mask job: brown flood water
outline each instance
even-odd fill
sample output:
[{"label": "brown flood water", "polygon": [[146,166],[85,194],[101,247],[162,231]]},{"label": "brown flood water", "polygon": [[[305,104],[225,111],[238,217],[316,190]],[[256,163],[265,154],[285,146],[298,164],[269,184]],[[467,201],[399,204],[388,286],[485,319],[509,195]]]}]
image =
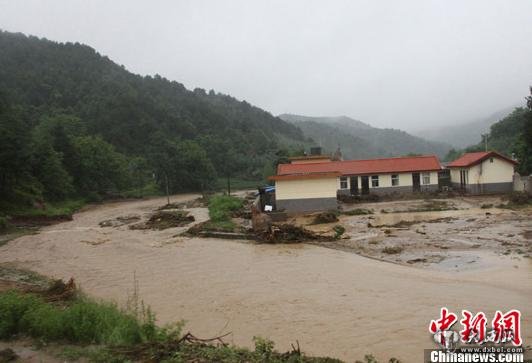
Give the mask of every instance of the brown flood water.
[{"label": "brown flood water", "polygon": [[[164,203],[163,199],[118,203],[93,208],[76,215],[73,221],[45,228],[37,235],[24,236],[0,248],[0,262],[15,262],[19,266],[60,278],[74,277],[91,296],[124,303],[133,286],[134,273],[139,283],[141,297],[157,314],[160,324],[185,319],[186,329],[201,337],[210,337],[231,331],[227,341],[240,345],[251,346],[253,336],[258,335],[274,340],[278,349],[286,351],[297,339],[306,354],[327,355],[351,361],[363,358],[364,354],[371,353],[384,361],[393,356],[408,362],[422,362],[423,349],[434,346],[428,331],[429,321],[437,317],[440,307],[445,306],[459,314],[462,308],[493,314],[495,310],[519,309],[523,312],[522,330],[525,344],[530,344],[532,337],[532,269],[530,258],[489,269],[460,272],[428,270],[391,264],[336,250],[308,245],[262,245],[224,240],[175,237],[183,228],[154,231],[129,230],[127,226],[102,228],[97,225],[100,221],[130,214],[145,215]],[[193,209],[198,222],[207,218],[205,209]],[[192,196],[178,196],[171,201],[183,200]]]}]

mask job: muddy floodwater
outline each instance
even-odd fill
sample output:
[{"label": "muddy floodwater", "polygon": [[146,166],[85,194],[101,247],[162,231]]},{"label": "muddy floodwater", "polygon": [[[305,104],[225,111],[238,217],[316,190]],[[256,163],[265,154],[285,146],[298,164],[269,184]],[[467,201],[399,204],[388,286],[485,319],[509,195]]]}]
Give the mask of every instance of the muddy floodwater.
[{"label": "muddy floodwater", "polygon": [[[370,353],[383,360],[395,357],[407,362],[422,362],[423,350],[435,346],[427,329],[430,321],[438,316],[440,307],[445,306],[459,314],[462,309],[485,312],[490,316],[497,310],[519,309],[523,312],[522,333],[525,344],[532,342],[532,266],[530,258],[513,259],[486,251],[479,252],[500,262],[469,270],[430,269],[384,262],[336,249],[304,244],[284,245],[259,245],[251,242],[182,237],[178,235],[187,227],[172,228],[164,230],[130,230],[127,224],[104,228],[98,224],[102,221],[124,216],[144,219],[156,208],[166,202],[162,199],[116,203],[91,208],[75,215],[73,221],[43,228],[39,234],[21,237],[0,248],[0,263],[9,263],[57,278],[74,277],[85,292],[94,297],[125,303],[134,286],[134,275],[138,282],[142,299],[155,311],[161,324],[184,319],[188,330],[201,337],[210,337],[232,331],[227,341],[238,345],[251,346],[253,335],[274,339],[278,350],[287,350],[297,339],[303,351],[315,355],[327,355],[351,361]],[[206,208],[191,208],[190,212],[199,223],[207,219]],[[194,198],[188,195],[171,198],[173,202]]]}]

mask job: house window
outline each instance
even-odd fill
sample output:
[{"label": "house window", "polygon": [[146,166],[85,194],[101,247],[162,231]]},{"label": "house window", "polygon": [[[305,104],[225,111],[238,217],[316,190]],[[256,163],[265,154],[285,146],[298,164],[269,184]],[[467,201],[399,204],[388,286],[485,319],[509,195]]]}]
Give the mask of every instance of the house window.
[{"label": "house window", "polygon": [[493,158],[490,158],[490,163],[493,163]]},{"label": "house window", "polygon": [[430,184],[430,173],[424,173],[423,172],[422,177],[423,184]]},{"label": "house window", "polygon": [[377,175],[373,175],[375,176],[371,176],[371,181],[372,187],[379,187],[379,176]]},{"label": "house window", "polygon": [[340,177],[340,189],[348,189],[348,181],[347,177]]},{"label": "house window", "polygon": [[391,177],[391,182],[392,186],[399,186],[399,175],[397,174],[392,174]]}]

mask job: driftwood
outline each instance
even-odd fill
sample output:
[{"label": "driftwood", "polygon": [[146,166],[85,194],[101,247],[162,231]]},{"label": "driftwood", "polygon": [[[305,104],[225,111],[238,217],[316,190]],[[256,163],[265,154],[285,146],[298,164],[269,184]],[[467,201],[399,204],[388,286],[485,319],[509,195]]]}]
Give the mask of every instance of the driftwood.
[{"label": "driftwood", "polygon": [[231,332],[212,338],[206,339],[198,338],[189,332],[182,336],[181,338],[162,342],[149,342],[131,346],[119,346],[110,348],[111,352],[118,354],[144,362],[159,362],[165,358],[180,350],[181,346],[185,344],[188,344],[204,346],[213,344],[217,345],[228,346],[223,340],[223,338],[231,334]]}]

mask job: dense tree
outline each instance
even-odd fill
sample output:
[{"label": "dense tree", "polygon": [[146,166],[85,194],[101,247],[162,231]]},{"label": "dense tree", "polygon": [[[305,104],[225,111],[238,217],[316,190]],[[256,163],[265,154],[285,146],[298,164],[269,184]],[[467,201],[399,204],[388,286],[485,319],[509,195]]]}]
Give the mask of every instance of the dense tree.
[{"label": "dense tree", "polygon": [[24,202],[31,202],[32,195],[40,196],[41,192],[40,186],[31,173],[30,163],[31,155],[30,141],[31,139],[29,129],[27,123],[19,110],[14,110],[4,95],[0,93],[0,200],[7,201],[20,200]]},{"label": "dense tree", "polygon": [[44,140],[36,140],[33,149],[34,156],[32,160],[33,168],[33,174],[42,186],[43,196],[49,200],[60,200],[65,198],[72,194],[74,190],[72,183],[72,178],[63,166],[61,154],[54,150],[51,144]]},{"label": "dense tree", "polygon": [[127,161],[125,157],[119,153],[115,151],[114,147],[99,137],[87,136],[75,138],[75,148],[80,159],[79,182],[80,180],[79,188],[82,193],[90,196],[112,194],[124,189],[128,187],[130,181],[127,168]]},{"label": "dense tree", "polygon": [[[265,164],[274,162],[276,150],[284,144],[302,144],[306,142],[300,129],[244,101],[239,101],[229,96],[200,89],[189,91],[181,84],[169,81],[160,76],[144,77],[133,74],[87,46],[69,43],[63,44],[33,37],[0,31],[0,92],[6,93],[0,100],[0,194],[16,199],[15,195],[52,198],[62,198],[74,192],[82,196],[100,196],[130,188],[141,189],[142,185],[155,181],[164,191],[168,175],[171,192],[213,188],[217,177],[228,177],[261,180]],[[53,178],[59,178],[60,182],[53,186]],[[47,168],[54,170],[47,175]]]}]

